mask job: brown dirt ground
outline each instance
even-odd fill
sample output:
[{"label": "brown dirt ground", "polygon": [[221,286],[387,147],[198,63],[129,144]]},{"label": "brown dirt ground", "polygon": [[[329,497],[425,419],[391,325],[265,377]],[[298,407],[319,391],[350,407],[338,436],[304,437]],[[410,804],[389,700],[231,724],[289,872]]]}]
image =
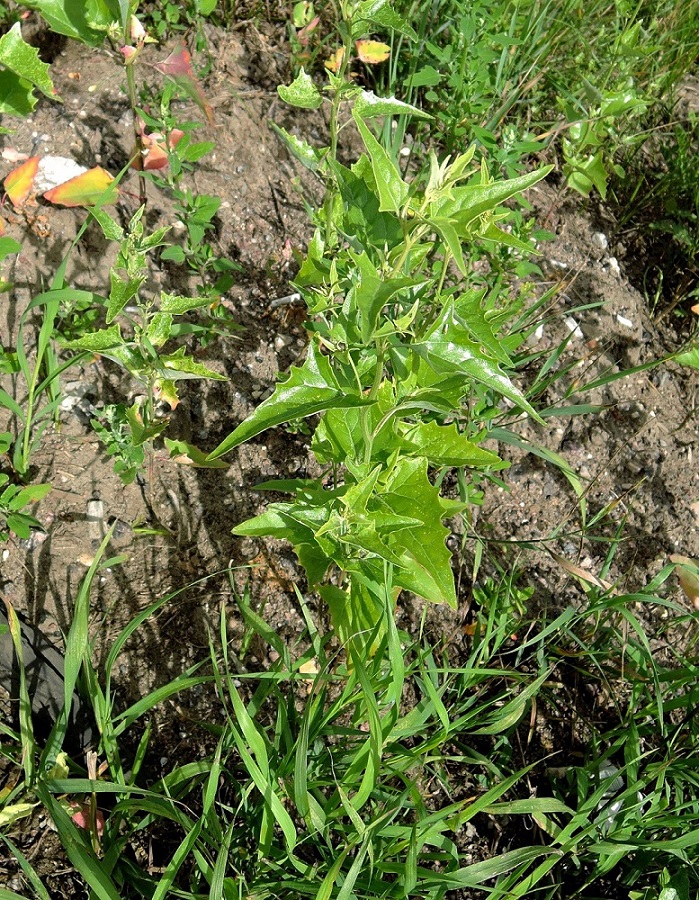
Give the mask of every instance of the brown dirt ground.
[{"label": "brown dirt ground", "polygon": [[[97,655],[104,657],[112,639],[136,613],[169,591],[193,584],[138,631],[118,665],[119,692],[125,703],[168,681],[208,653],[207,629],[216,628],[221,605],[226,607],[233,643],[243,635],[225,569],[238,566],[232,579],[239,589],[250,576],[254,601],[282,636],[292,642],[304,631],[292,588],[304,582],[289,548],[278,543],[233,539],[230,528],[261,508],[252,486],[264,479],[299,475],[310,465],[304,439],[276,429],[230,455],[228,470],[210,471],[179,467],[157,453],[152,484],[122,486],[83,417],[66,411],[59,429],[49,429],[33,459],[36,481],[50,481],[55,488],[37,511],[47,533],[2,547],[0,587],[17,609],[59,643],[70,622],[72,598],[100,539],[99,525],[88,519],[88,501],[100,500],[106,523],[119,522],[113,546],[127,561],[101,574],[91,605]],[[287,56],[276,49],[281,41],[249,25],[229,32],[207,30],[214,65],[205,87],[215,109],[216,126],[198,131],[198,139],[216,139],[216,150],[201,162],[193,179],[192,189],[223,198],[214,239],[221,256],[239,261],[244,272],[225,301],[244,330],[211,343],[199,358],[228,376],[226,382],[191,385],[173,419],[171,434],[211,450],[254,406],[280,373],[304,352],[304,331],[291,308],[271,309],[270,302],[291,292],[290,246],[302,248],[309,235],[302,195],[317,199],[318,189],[268,129],[272,120],[319,140],[325,124],[317,114],[298,116],[280,103],[273,86],[287,77]],[[670,552],[699,557],[699,530],[692,504],[699,496],[699,474],[692,458],[697,441],[697,376],[671,363],[612,383],[568,402],[592,402],[604,408],[594,416],[552,418],[547,429],[524,423],[520,433],[562,455],[585,485],[590,516],[611,503],[613,509],[594,534],[610,535],[624,516],[623,538],[607,578],[622,592],[638,589],[667,562]],[[561,284],[555,311],[573,317],[578,327],[561,362],[581,361],[568,377],[586,383],[601,374],[655,360],[678,346],[681,336],[666,322],[653,322],[644,297],[627,281],[624,239],[615,237],[615,221],[602,209],[583,211],[576,201],[554,206],[554,190],[545,186],[529,199],[557,237],[542,248],[545,279]],[[503,475],[508,489],[489,489],[474,528],[495,558],[513,560],[518,541],[540,543],[542,551],[519,558],[526,580],[536,586],[535,604],[561,606],[581,603],[584,597],[575,579],[545,548],[598,575],[608,546],[580,536],[580,505],[558,470],[525,452],[498,448],[513,464]],[[62,106],[42,100],[33,115],[0,141],[22,152],[68,156],[85,165],[121,169],[129,154],[129,109],[113,54],[55,40],[46,50]],[[4,301],[0,327],[4,346],[13,346],[20,313],[42,285],[48,284],[84,213],[41,206],[23,216],[6,210],[9,231],[24,247],[4,276],[15,285]],[[83,889],[55,861],[55,840],[38,814],[14,834],[35,863],[44,856],[49,889],[57,896],[83,897]],[[92,230],[69,260],[68,282],[76,287],[106,292],[112,249]],[[164,768],[183,745],[195,756],[201,737],[179,720],[187,712],[171,703],[160,711]],[[120,373],[97,361],[69,373],[69,379],[90,386],[91,400],[120,398],[130,390]],[[428,628],[453,635],[457,650],[472,592],[468,572],[476,539],[464,541],[460,610],[453,616],[431,613]],[[532,347],[556,346],[567,332],[561,314],[534,337]],[[172,267],[153,271],[153,288],[186,289],[184,274]],[[170,203],[150,188],[151,220],[174,223]],[[0,861],[0,885],[22,890],[16,865]],[[164,536],[138,535],[135,525],[153,521],[153,514],[172,532]],[[402,628],[419,620],[419,606],[404,598],[398,612]],[[124,193],[117,212],[127,222],[138,201]],[[479,836],[469,836],[464,858],[478,858]],[[551,389],[546,403],[555,407],[563,385]],[[150,49],[146,62],[164,58],[168,50]],[[146,82],[156,85],[158,77],[144,64]],[[182,104],[184,117],[199,117],[192,105]],[[575,313],[574,308],[601,301],[601,306]],[[673,599],[688,605],[675,588]],[[1,177],[13,167],[2,162]]]}]

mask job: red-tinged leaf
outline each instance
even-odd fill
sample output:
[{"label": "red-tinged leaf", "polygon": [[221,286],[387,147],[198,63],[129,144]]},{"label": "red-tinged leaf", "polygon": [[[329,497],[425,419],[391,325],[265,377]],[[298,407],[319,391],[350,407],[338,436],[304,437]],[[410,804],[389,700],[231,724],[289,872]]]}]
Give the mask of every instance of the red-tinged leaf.
[{"label": "red-tinged leaf", "polygon": [[[51,203],[68,207],[93,206],[115,180],[105,169],[97,166],[78,176],[69,180],[47,192],[43,195],[46,200]],[[114,202],[116,198],[116,187],[111,197],[108,202]]]},{"label": "red-tinged leaf", "polygon": [[6,223],[4,219],[0,218],[0,236],[4,235],[6,231]]},{"label": "red-tinged leaf", "polygon": [[191,60],[191,55],[184,44],[180,44],[164,61],[155,65],[156,69],[166,76],[170,78],[183,89],[188,96],[196,103],[205,114],[209,124],[213,124],[214,120],[212,109],[201,89],[192,69]]},{"label": "red-tinged leaf", "polygon": [[302,47],[306,47],[313,33],[317,28],[320,22],[320,17],[316,16],[306,25],[297,31],[297,39]]},{"label": "red-tinged leaf", "polygon": [[39,160],[39,156],[34,156],[12,171],[4,180],[4,185],[6,193],[15,207],[21,206],[32,193],[35,178],[38,170]]},{"label": "red-tinged leaf", "polygon": [[331,56],[325,61],[324,66],[333,73],[337,73],[342,63],[344,56],[344,47],[340,47],[335,50]]},{"label": "red-tinged leaf", "polygon": [[358,40],[356,43],[356,49],[359,58],[363,63],[373,65],[381,63],[388,59],[390,55],[390,47],[384,43],[371,40]]}]

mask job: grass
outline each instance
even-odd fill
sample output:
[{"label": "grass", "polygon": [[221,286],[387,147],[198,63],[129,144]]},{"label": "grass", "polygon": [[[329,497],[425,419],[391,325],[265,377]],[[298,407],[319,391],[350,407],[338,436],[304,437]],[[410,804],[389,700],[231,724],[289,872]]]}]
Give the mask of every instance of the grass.
[{"label": "grass", "polygon": [[[470,509],[499,468],[485,465],[478,478],[462,466],[457,481],[465,532],[462,562],[475,576],[467,616],[424,609],[419,626],[401,630],[395,613],[415,607],[410,593],[398,597],[407,544],[389,543],[419,520],[371,495],[380,474],[416,433],[413,407],[395,444],[370,456],[390,404],[384,395],[379,425],[363,412],[395,373],[395,395],[411,340],[434,327],[427,316],[467,288],[457,312],[516,369],[537,368],[522,408],[538,400],[577,363],[562,364],[569,340],[543,358],[525,349],[524,340],[549,313],[552,295],[509,297],[508,281],[537,273],[511,241],[485,253],[471,240],[451,239],[449,192],[485,190],[492,184],[488,167],[467,174],[465,156],[452,161],[453,181],[437,199],[417,201],[435,185],[419,170],[423,140],[453,153],[474,140],[493,170],[513,179],[536,151],[560,155],[558,175],[581,194],[604,193],[639,146],[652,102],[668,99],[696,56],[699,11],[678,4],[545,2],[450,3],[394,5],[410,26],[395,29],[383,86],[435,114],[426,132],[402,120],[378,142],[362,119],[357,120],[367,152],[362,176],[331,161],[325,204],[313,213],[320,230],[301,272],[317,306],[313,333],[321,335],[315,373],[335,370],[355,389],[367,460],[333,460],[333,483],[313,494],[310,478],[294,484],[300,499],[267,516],[293,519],[300,557],[308,564],[309,533],[333,563],[317,576],[331,612],[309,591],[296,590],[294,603],[305,628],[293,645],[284,642],[245,591],[232,588],[209,623],[208,654],[166,684],[120,707],[118,663],[159,613],[178,602],[181,590],[162,597],[134,617],[106,649],[90,631],[90,609],[100,571],[121,564],[109,554],[109,533],[76,592],[65,642],[64,707],[46,740],[35,736],[19,621],[9,601],[6,614],[19,672],[18,725],[0,723],[0,749],[7,777],[0,795],[0,835],[15,863],[23,894],[0,887],[0,897],[51,896],[18,839],[40,810],[49,815],[68,862],[99,900],[181,898],[359,900],[374,898],[505,898],[687,900],[699,890],[699,812],[696,619],[669,599],[670,565],[633,594],[609,582],[624,525],[604,537],[608,554],[597,573],[567,565],[571,579],[560,601],[545,603],[525,584],[507,553],[495,561],[488,539],[471,524]],[[31,398],[28,408],[8,406],[23,427],[14,471],[28,480],[30,454],[57,402],[60,368],[51,338],[60,298],[51,295],[32,354],[24,318],[17,355]],[[604,514],[590,511],[578,476],[555,453],[524,443],[512,414],[497,405],[497,364],[472,390],[468,414],[448,410],[469,437],[490,436],[535,453],[563,471],[577,498],[583,540],[608,525]],[[363,287],[355,272],[362,258],[364,285],[377,283],[392,266],[405,282],[412,252],[417,271],[435,291],[400,284],[391,294],[391,313],[362,327],[362,356],[352,356],[350,301]],[[157,769],[158,725],[171,698],[195,697],[192,727],[200,752]],[[663,211],[695,241],[696,182],[688,162],[694,131],[675,131],[682,156],[660,181],[673,196]],[[92,710],[99,734],[98,750],[83,761],[65,753],[75,689]],[[187,245],[192,271],[229,274],[230,268],[199,246],[217,211],[213,207]],[[181,16],[171,3],[153,5],[157,27],[201,23],[195,2]],[[142,327],[138,375],[161,364],[155,330]],[[356,90],[352,79],[330,81],[333,155],[337,143],[340,100]],[[309,145],[288,141],[315,171],[327,161]],[[301,106],[325,102],[317,86],[301,80]],[[443,465],[435,465],[445,507],[456,512]],[[226,623],[234,605],[246,628],[235,642]],[[411,133],[406,182],[393,164]],[[332,515],[318,527],[320,495],[332,494]],[[373,203],[379,191],[376,216],[359,215],[356,195]],[[533,226],[510,212],[520,240],[529,239]],[[315,447],[330,455],[332,417]],[[435,402],[419,425],[437,426],[441,409]],[[597,409],[576,399],[569,414],[588,415]],[[366,606],[355,620],[341,605],[360,601]],[[247,651],[253,641],[268,662],[261,666]],[[443,551],[445,534],[439,517],[434,546]],[[362,34],[386,28],[368,17]],[[297,416],[321,410],[309,400]],[[343,33],[348,56],[356,32]],[[144,424],[134,406],[132,429]],[[160,316],[147,302],[143,318]],[[137,277],[147,277],[144,252]],[[591,383],[610,385],[619,373]],[[456,260],[462,279],[446,263]]]}]

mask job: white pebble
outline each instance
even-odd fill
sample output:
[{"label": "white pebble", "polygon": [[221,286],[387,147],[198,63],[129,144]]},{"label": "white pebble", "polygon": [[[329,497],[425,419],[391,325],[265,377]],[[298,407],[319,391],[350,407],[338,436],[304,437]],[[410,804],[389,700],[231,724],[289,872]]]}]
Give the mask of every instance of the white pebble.
[{"label": "white pebble", "polygon": [[578,340],[583,340],[583,333],[577,321],[571,316],[565,316],[564,322],[569,331],[573,334],[574,338]]}]

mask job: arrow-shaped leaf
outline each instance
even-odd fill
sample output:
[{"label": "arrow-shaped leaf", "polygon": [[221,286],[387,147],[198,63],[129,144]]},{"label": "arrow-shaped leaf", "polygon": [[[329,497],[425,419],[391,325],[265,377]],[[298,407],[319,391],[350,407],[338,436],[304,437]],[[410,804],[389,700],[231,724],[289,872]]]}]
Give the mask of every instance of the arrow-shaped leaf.
[{"label": "arrow-shaped leaf", "polygon": [[292,368],[288,379],[277,386],[272,396],[266,400],[243,422],[209,455],[208,459],[215,459],[263,431],[293,419],[303,418],[330,408],[350,408],[363,405],[367,402],[361,395],[350,393],[338,384],[328,359],[318,351],[314,343],[310,343],[304,366]]}]

